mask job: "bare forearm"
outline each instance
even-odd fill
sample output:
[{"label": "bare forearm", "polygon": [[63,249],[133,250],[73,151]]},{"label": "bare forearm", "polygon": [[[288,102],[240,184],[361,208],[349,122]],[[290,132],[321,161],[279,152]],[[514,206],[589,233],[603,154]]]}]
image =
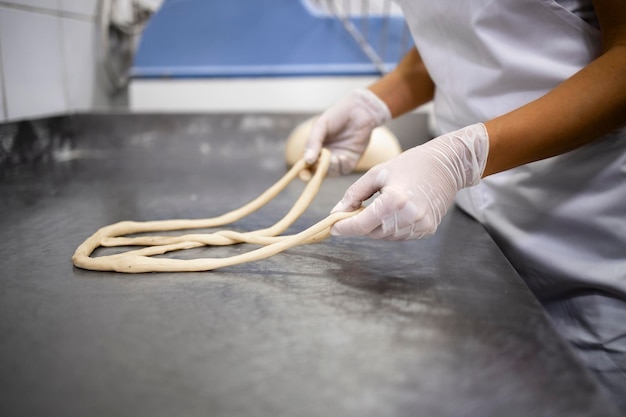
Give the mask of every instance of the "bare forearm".
[{"label": "bare forearm", "polygon": [[370,86],[369,89],[385,102],[389,108],[393,117],[397,117],[412,110],[425,103],[433,99],[434,91],[434,85],[427,71],[417,50],[413,47],[405,56],[394,70]]},{"label": "bare forearm", "polygon": [[544,96],[518,109],[485,123],[490,136],[490,149],[484,176],[503,171],[527,163],[550,157],[569,151],[593,141],[603,135],[626,125],[626,30],[623,23],[626,12],[625,8],[619,4],[620,0],[596,0],[595,4],[602,28],[604,53],[580,71]]},{"label": "bare forearm", "polygon": [[512,112],[485,123],[490,137],[490,152],[485,171],[485,176],[531,162],[557,155],[569,151],[586,144],[611,131],[623,127],[626,122],[626,48],[620,47],[610,51],[543,97]]}]

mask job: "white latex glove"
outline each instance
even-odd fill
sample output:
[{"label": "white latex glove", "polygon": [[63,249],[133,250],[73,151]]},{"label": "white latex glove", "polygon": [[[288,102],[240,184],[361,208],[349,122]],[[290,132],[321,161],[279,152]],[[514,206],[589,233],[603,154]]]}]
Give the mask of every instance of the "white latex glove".
[{"label": "white latex glove", "polygon": [[332,235],[350,236],[365,235],[376,239],[399,240],[417,239],[434,234],[441,220],[452,204],[458,190],[478,184],[484,170],[489,148],[488,132],[483,124],[475,124],[445,135],[440,136],[422,145],[410,149],[393,159],[372,168],[347,189],[341,201],[331,211],[352,211],[360,207],[363,202],[380,190],[380,195],[359,214],[336,223],[331,230]]},{"label": "white latex glove", "polygon": [[369,90],[365,89],[359,89],[352,92],[323,112],[313,125],[305,146],[304,158],[308,165],[313,165],[317,160],[323,146],[331,151],[331,158],[328,176],[344,175],[352,172],[367,147],[373,129],[383,124],[391,119],[391,114],[385,103]]}]

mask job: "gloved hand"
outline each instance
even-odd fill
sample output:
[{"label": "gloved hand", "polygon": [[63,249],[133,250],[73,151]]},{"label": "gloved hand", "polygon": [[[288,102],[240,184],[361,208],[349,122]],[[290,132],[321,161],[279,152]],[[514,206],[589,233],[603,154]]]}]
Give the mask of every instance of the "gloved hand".
[{"label": "gloved hand", "polygon": [[363,202],[380,190],[380,195],[359,214],[336,223],[331,230],[332,235],[350,236],[365,235],[375,239],[404,240],[421,238],[434,234],[441,220],[452,204],[458,190],[478,184],[485,168],[489,147],[489,140],[487,130],[483,124],[475,124],[436,138],[422,145],[410,149],[393,159],[372,168],[347,189],[341,201],[331,211],[352,211],[360,207]]},{"label": "gloved hand", "polygon": [[313,125],[305,146],[304,158],[307,164],[312,165],[317,161],[322,147],[328,148],[331,152],[331,158],[328,176],[344,175],[352,172],[368,145],[373,129],[383,124],[391,119],[391,114],[385,103],[369,90],[363,89],[357,89],[352,92],[323,112]]}]

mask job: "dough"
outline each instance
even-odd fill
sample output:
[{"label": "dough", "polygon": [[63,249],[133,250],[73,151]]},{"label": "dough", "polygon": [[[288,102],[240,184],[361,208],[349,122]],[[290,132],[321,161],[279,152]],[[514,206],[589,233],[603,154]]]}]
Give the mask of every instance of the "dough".
[{"label": "dough", "polygon": [[[83,269],[129,273],[158,272],[205,271],[246,262],[260,260],[300,244],[316,242],[329,237],[331,225],[340,220],[349,217],[359,212],[341,213],[334,213],[307,229],[297,234],[288,236],[277,236],[288,228],[308,207],[316,195],[327,172],[330,158],[330,151],[323,149],[317,169],[300,196],[286,215],[271,227],[245,233],[226,230],[205,234],[187,234],[179,236],[156,236],[122,237],[127,235],[150,232],[197,229],[224,226],[240,219],[264,206],[283,190],[293,179],[307,169],[303,160],[298,161],[281,179],[256,198],[244,206],[214,218],[189,220],[169,220],[145,222],[124,221],[101,228],[78,247],[72,258],[74,265]],[[226,258],[207,258],[187,260],[151,257],[169,252],[194,248],[210,245],[229,245],[246,242],[265,246],[250,252]],[[107,256],[90,257],[94,250],[99,247],[134,246],[145,246],[145,248]]]},{"label": "dough", "polygon": [[[382,126],[373,130],[369,144],[354,170],[356,172],[364,172],[376,165],[386,161],[400,154],[402,151],[400,144],[395,136],[387,127]],[[304,151],[304,147],[313,123],[316,118],[314,117],[303,122],[296,127],[287,139],[285,147],[285,155],[287,166],[293,166],[303,155]]]}]

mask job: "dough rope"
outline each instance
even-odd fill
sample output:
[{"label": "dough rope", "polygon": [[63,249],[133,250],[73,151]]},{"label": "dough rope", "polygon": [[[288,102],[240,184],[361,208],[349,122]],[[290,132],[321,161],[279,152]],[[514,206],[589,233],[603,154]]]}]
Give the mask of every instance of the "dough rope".
[{"label": "dough rope", "polygon": [[[353,215],[358,212],[340,213],[332,214],[300,233],[278,236],[303,214],[318,193],[321,184],[327,173],[330,159],[330,152],[324,148],[314,174],[290,210],[273,225],[267,228],[246,232],[238,232],[230,230],[221,230],[213,233],[197,234],[188,234],[177,236],[153,236],[123,237],[133,234],[220,227],[235,222],[256,211],[268,203],[290,184],[297,176],[308,169],[303,160],[298,161],[283,177],[252,201],[239,208],[213,218],[151,221],[147,222],[123,221],[101,228],[81,244],[76,250],[72,258],[74,265],[80,268],[91,270],[130,273],[153,272],[178,272],[205,271],[263,259],[298,245],[316,242],[326,239],[330,234],[330,229],[335,222]],[[208,246],[234,245],[240,243],[249,243],[264,246],[243,254],[224,258],[174,259],[152,257],[170,252]],[[144,246],[143,248],[116,254],[96,257],[90,256],[98,247],[117,247],[120,246]]]}]

